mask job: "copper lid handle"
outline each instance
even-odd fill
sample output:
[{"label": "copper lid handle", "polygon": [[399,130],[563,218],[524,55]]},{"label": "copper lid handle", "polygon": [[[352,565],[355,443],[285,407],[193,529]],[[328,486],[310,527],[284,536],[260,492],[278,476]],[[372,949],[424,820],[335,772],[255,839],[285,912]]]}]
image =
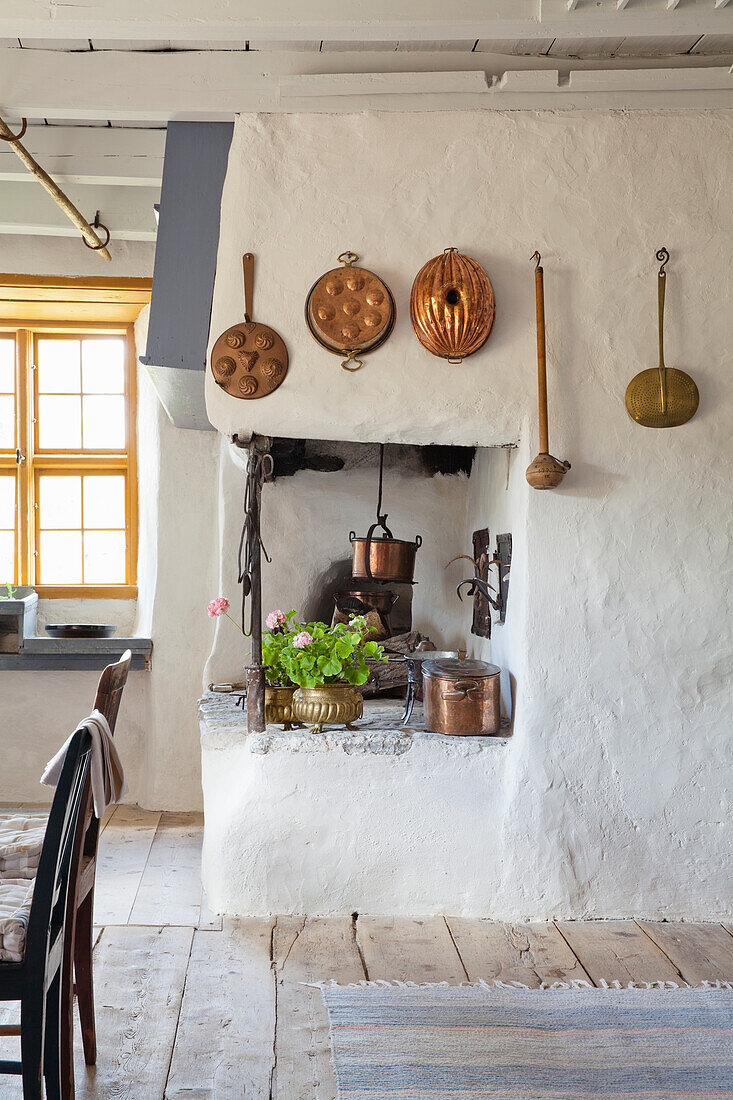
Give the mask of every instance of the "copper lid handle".
[{"label": "copper lid handle", "polygon": [[249,323],[252,319],[253,305],[254,261],[254,255],[251,253],[244,253],[243,258],[244,292],[245,300],[245,322]]}]

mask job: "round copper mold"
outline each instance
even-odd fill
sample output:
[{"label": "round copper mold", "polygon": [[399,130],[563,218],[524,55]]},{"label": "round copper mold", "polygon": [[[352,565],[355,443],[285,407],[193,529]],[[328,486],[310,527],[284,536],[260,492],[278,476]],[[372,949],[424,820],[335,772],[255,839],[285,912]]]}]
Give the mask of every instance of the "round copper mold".
[{"label": "round copper mold", "polygon": [[223,356],[214,362],[214,372],[217,378],[226,379],[230,377],[236,370],[236,361],[230,356]]},{"label": "round copper mold", "polygon": [[289,360],[287,348],[279,334],[268,326],[252,320],[255,256],[250,252],[243,254],[244,299],[245,303],[244,320],[221,333],[214,344],[211,354],[212,374],[218,385],[233,397],[244,399],[260,398],[266,396],[278,387],[286,377]]},{"label": "round copper mold", "polygon": [[354,260],[359,258],[352,253],[345,253],[339,258],[346,266],[328,271],[311,287],[306,300],[305,309],[306,323],[315,340],[329,352],[347,356],[347,360],[354,360],[355,354],[373,351],[389,337],[394,327],[396,312],[393,296],[384,282],[370,270],[353,266]]},{"label": "round copper mold", "polygon": [[283,373],[283,365],[280,360],[274,357],[270,357],[262,363],[262,374],[269,380],[275,380]]},{"label": "round copper mold", "polygon": [[487,274],[477,261],[451,248],[424,265],[415,278],[410,295],[410,315],[413,329],[419,342],[433,355],[458,363],[482,348],[491,333],[495,316],[495,299],[492,285]]},{"label": "round copper mold", "polygon": [[253,397],[259,388],[259,384],[257,379],[251,375],[250,375],[240,379],[238,386],[240,393],[246,397]]},{"label": "round copper mold", "polygon": [[258,350],[263,351],[269,350],[273,347],[274,341],[272,334],[268,331],[260,331],[255,338],[255,345]]},{"label": "round copper mold", "polygon": [[[273,329],[256,322],[235,325],[220,335],[212,350],[213,377],[219,386],[232,396],[242,399],[259,399],[274,391],[282,382],[287,374],[288,354],[284,341]],[[243,341],[232,353],[229,336],[243,336]],[[226,373],[219,366],[224,360],[227,364]],[[278,369],[272,367],[276,361]]]}]

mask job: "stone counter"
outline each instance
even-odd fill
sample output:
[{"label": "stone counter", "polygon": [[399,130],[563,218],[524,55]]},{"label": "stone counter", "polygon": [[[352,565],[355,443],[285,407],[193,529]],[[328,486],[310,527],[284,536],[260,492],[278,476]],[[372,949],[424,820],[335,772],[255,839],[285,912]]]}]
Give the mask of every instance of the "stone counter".
[{"label": "stone counter", "polygon": [[401,701],[368,700],[353,732],[333,725],[316,734],[269,725],[263,734],[247,734],[246,716],[233,695],[207,693],[199,703],[205,819],[203,878],[209,902],[215,910],[232,915],[306,914],[314,916],[346,915],[356,911],[373,915],[424,915],[441,912],[477,916],[490,914],[497,865],[496,840],[505,785],[504,774],[511,751],[507,737],[446,737],[426,731],[418,705],[407,728],[400,727]]}]

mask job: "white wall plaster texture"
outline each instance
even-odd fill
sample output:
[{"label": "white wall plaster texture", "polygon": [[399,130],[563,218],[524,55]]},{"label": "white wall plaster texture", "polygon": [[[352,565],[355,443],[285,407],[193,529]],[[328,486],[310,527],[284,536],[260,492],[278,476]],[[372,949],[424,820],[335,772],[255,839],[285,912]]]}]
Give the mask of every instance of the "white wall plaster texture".
[{"label": "white wall plaster texture", "polygon": [[[132,633],[153,638],[152,671],[132,671],[124,694],[116,734],[130,789],[128,801],[157,809],[190,810],[201,808],[200,753],[196,703],[201,687],[201,673],[214,636],[205,606],[215,592],[218,549],[217,526],[217,469],[220,441],[213,432],[183,431],[172,427],[143,369],[138,372],[138,447],[140,540],[138,601],[93,600],[42,601],[39,622],[80,619],[116,623],[118,635]],[[0,775],[0,800],[8,802],[42,802],[48,794],[38,783],[44,765],[91,707],[99,672],[53,671],[0,672],[1,731],[5,764]],[[79,242],[51,241],[41,250],[38,238],[13,238],[17,246],[16,263],[9,255],[3,270],[70,273],[85,250]],[[141,259],[130,245],[115,261],[112,274],[149,274],[153,249],[144,245]],[[145,347],[147,308],[135,326],[139,354]]]},{"label": "white wall plaster texture", "polygon": [[[505,918],[645,916],[696,919],[730,918],[730,767],[733,624],[731,604],[733,443],[729,353],[733,340],[731,289],[733,115],[720,111],[243,116],[237,123],[223,199],[223,221],[211,336],[242,316],[241,254],[249,248],[257,255],[255,317],[278,327],[291,350],[291,373],[268,401],[237,402],[207,379],[208,414],[220,430],[363,440],[497,444],[522,441],[512,460],[508,493],[504,453],[482,456],[469,483],[464,543],[476,526],[513,531],[515,552],[508,619],[479,650],[517,678],[514,738],[489,772],[476,771],[474,760],[450,767],[439,755],[408,779],[414,752],[390,760],[338,756],[340,800],[326,799],[322,757],[312,757],[313,775],[291,756],[293,800],[280,803],[281,817],[298,812],[270,863],[272,835],[236,874],[242,890],[262,889],[281,902],[285,879],[293,902],[323,911],[353,898],[361,850],[346,807],[381,820],[386,871],[360,899],[362,911],[398,911],[385,902],[403,880],[402,912],[460,911]],[[453,368],[421,350],[410,330],[407,305],[411,280],[423,262],[451,244],[481,260],[496,286],[497,323],[486,349]],[[389,283],[397,298],[398,322],[391,340],[351,376],[311,341],[301,310],[308,287],[349,246]],[[688,425],[664,432],[640,428],[626,414],[622,397],[632,375],[656,362],[656,248],[668,246],[666,361],[691,372],[701,390],[700,410]],[[220,845],[227,874],[261,806],[279,798],[269,753],[255,764],[243,747],[235,758],[205,762],[213,815],[231,814],[233,839]],[[531,492],[523,470],[537,449],[534,287],[529,255],[536,246],[543,254],[547,300],[551,451],[573,465],[557,492]],[[451,858],[450,837],[463,829],[492,838],[469,866]],[[325,828],[328,809],[340,832],[339,851],[308,849],[313,825]],[[431,844],[420,846],[409,825],[418,807]],[[405,799],[386,805],[382,794],[398,774]],[[239,508],[240,474],[235,497],[224,497],[224,510]],[[424,794],[442,790],[445,802],[434,807]]]}]

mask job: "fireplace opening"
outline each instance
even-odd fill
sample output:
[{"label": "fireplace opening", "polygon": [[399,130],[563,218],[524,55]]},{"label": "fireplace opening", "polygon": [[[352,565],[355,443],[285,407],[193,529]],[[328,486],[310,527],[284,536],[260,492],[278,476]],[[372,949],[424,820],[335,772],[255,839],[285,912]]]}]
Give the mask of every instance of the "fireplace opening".
[{"label": "fireplace opening", "polygon": [[[273,469],[263,488],[262,525],[264,542],[272,556],[272,564],[262,567],[263,612],[273,607],[296,610],[300,621],[346,622],[351,614],[367,614],[372,635],[391,654],[403,654],[420,647],[445,651],[466,649],[471,623],[470,600],[462,605],[456,594],[456,584],[463,576],[461,564],[448,565],[452,558],[470,549],[469,480],[478,449],[464,446],[365,443],[276,437],[267,441]],[[358,552],[364,564],[370,536],[377,546],[386,534],[412,551],[414,562],[413,580],[398,573],[386,581],[357,568]],[[408,674],[403,661],[377,666],[363,694],[404,694]],[[382,488],[380,505],[380,457],[382,465]]]},{"label": "fireplace opening", "polygon": [[[368,443],[276,437],[271,440],[270,450],[273,460],[273,472],[271,480],[293,476],[300,471],[309,470],[332,473],[345,469],[376,467],[379,463],[379,443]],[[476,447],[443,445],[385,444],[384,467],[411,471],[425,476],[462,474],[470,475],[476,452]]]}]

